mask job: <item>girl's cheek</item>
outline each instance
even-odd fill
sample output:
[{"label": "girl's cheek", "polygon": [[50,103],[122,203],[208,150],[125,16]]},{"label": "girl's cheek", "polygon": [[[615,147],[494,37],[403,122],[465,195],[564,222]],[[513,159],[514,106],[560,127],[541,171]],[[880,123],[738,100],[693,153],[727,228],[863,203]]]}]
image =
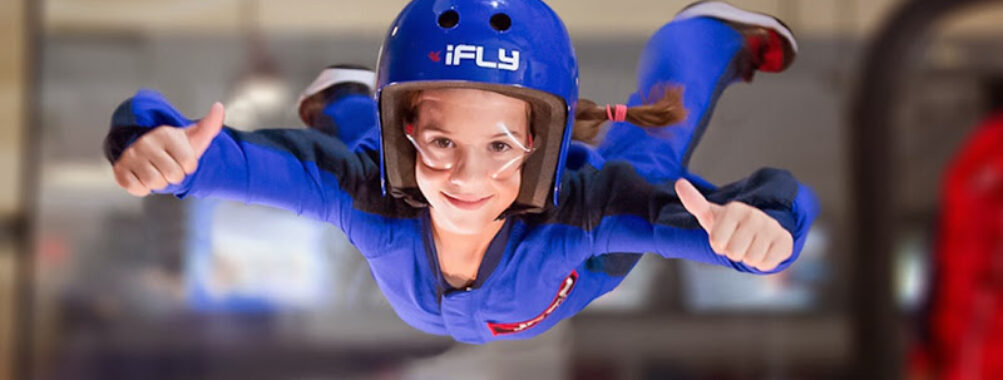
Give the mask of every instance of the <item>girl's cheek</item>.
[{"label": "girl's cheek", "polygon": [[449,171],[440,170],[436,170],[425,168],[422,174],[425,178],[426,182],[437,187],[440,187],[447,183],[449,178]]},{"label": "girl's cheek", "polygon": [[422,177],[430,179],[432,178],[441,177],[442,174],[446,172],[442,170],[437,170],[430,168],[422,162],[420,158],[416,158],[415,162],[416,174],[418,178],[422,178]]},{"label": "girl's cheek", "polygon": [[520,172],[507,179],[496,181],[496,188],[498,193],[508,200],[514,201],[519,192],[521,181],[521,172]]}]

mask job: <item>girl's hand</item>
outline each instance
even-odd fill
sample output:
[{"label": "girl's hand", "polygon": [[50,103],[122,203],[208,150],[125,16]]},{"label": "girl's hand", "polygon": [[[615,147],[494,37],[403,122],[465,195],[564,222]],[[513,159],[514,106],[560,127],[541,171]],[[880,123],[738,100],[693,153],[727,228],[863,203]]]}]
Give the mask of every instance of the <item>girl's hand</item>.
[{"label": "girl's hand", "polygon": [[770,271],[793,254],[793,239],[790,233],[775,220],[763,211],[741,202],[731,202],[725,205],[719,205],[709,202],[688,180],[680,179],[675,184],[676,192],[687,211],[696,217],[699,223],[708,233],[711,248],[718,254],[727,256],[732,261],[744,263],[761,271]]},{"label": "girl's hand", "polygon": [[151,191],[163,189],[169,184],[180,184],[187,175],[196,172],[199,159],[222,128],[224,117],[224,107],[218,102],[211,107],[208,115],[197,123],[184,128],[178,128],[171,126],[160,126],[145,134],[125,150],[112,167],[118,185],[133,195],[140,197],[148,195]]}]

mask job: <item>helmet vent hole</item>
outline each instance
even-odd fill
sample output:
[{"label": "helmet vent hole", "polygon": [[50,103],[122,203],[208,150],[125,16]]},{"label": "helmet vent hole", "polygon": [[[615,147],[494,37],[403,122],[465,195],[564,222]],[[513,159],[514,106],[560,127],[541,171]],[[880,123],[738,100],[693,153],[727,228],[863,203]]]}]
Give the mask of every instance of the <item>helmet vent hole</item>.
[{"label": "helmet vent hole", "polygon": [[454,10],[449,10],[444,12],[439,16],[438,21],[439,26],[445,29],[449,29],[454,27],[458,24],[459,20],[459,14]]},{"label": "helmet vent hole", "polygon": [[503,32],[508,30],[511,26],[511,20],[509,16],[503,13],[499,13],[492,16],[490,20],[490,24],[496,31]]}]

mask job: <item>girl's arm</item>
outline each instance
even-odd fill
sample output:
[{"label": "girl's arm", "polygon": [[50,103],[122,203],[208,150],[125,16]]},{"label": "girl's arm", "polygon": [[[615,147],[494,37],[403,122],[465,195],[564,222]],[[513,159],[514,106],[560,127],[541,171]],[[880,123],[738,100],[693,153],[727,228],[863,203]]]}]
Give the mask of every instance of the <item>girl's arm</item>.
[{"label": "girl's arm", "polygon": [[653,185],[643,177],[626,161],[613,161],[598,169],[590,166],[569,174],[563,183],[561,204],[556,211],[557,222],[579,226],[585,231],[593,249],[587,252],[570,252],[569,261],[580,262],[591,256],[614,252],[653,252],[667,258],[680,258],[731,267],[739,271],[764,274],[778,272],[790,266],[799,255],[811,224],[818,213],[817,199],[809,188],[800,184],[786,171],[768,168],[759,170],[743,180],[718,188],[698,178],[690,178],[694,185],[709,201],[719,205],[738,202],[754,207],[778,222],[783,229],[790,233],[793,249],[789,256],[774,268],[762,271],[740,261],[734,261],[712,250],[708,234],[694,216],[683,206],[671,182]]},{"label": "girl's arm", "polygon": [[[198,161],[197,168],[182,179],[152,192],[172,194],[181,198],[188,196],[219,198],[286,209],[306,216],[339,225],[365,253],[365,245],[378,239],[379,226],[389,218],[409,211],[406,206],[392,198],[381,195],[377,154],[368,150],[351,151],[338,139],[310,130],[280,129],[243,132],[224,127],[210,141]],[[105,141],[105,153],[114,166],[131,154],[129,149],[147,134],[162,126],[184,127],[193,123],[177,111],[157,92],[140,90],[135,96],[122,103],[114,113],[111,130]]]}]

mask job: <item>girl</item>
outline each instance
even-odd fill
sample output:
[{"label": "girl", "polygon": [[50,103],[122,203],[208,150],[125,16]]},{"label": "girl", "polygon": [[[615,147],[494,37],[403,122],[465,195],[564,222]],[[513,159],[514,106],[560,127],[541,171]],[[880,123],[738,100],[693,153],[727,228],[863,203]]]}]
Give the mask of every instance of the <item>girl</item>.
[{"label": "girl", "polygon": [[[540,1],[454,0],[413,0],[393,22],[381,52],[372,124],[357,123],[365,117],[338,121],[339,130],[363,131],[357,141],[344,142],[311,130],[270,130],[245,133],[222,127],[223,109],[218,103],[194,126],[156,93],[141,91],[116,110],[105,146],[119,185],[138,197],[153,192],[233,199],[289,209],[340,226],[368,260],[374,278],[399,316],[417,329],[469,343],[533,337],[584,308],[589,302],[616,287],[643,252],[728,266],[749,273],[773,273],[788,267],[798,255],[818,207],[813,194],[785,171],[764,168],[742,181],[718,188],[684,170],[720,92],[733,80],[750,79],[755,70],[782,71],[792,60],[797,47],[789,30],[772,17],[743,11],[720,2],[698,3],[686,9],[652,38],[640,59],[639,90],[626,105],[604,107],[577,97],[577,61],[564,25],[551,9]],[[570,142],[572,136],[589,139],[606,120],[615,121],[599,148]]]}]

